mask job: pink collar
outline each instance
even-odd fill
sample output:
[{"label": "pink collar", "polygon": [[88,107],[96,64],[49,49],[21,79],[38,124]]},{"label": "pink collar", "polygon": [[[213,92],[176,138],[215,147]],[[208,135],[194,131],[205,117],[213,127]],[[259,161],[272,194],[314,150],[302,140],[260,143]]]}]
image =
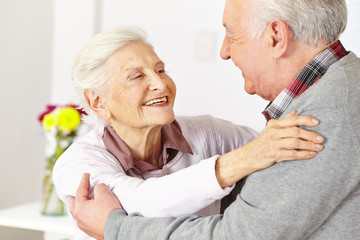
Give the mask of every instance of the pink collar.
[{"label": "pink collar", "polygon": [[174,158],[179,151],[193,154],[192,150],[189,144],[183,135],[180,126],[175,119],[173,122],[162,127],[161,133],[162,135],[162,153],[158,161],[158,166],[155,166],[147,162],[140,160],[134,159],[129,149],[125,143],[115,132],[112,127],[108,126],[104,129],[103,141],[106,148],[112,155],[116,157],[128,175],[132,175],[133,172],[138,175],[142,175],[147,172],[153,170],[161,169],[164,165]]}]

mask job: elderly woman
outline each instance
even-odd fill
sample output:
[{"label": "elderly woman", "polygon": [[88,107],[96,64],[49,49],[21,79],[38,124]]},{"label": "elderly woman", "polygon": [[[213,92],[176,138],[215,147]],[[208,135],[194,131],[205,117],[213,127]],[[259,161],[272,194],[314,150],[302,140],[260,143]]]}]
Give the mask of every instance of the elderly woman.
[{"label": "elderly woman", "polygon": [[88,115],[86,121],[94,126],[93,130],[70,146],[57,162],[53,173],[53,177],[59,197],[66,203],[68,196],[74,196],[83,173],[90,173],[91,187],[99,183],[105,183],[118,198],[128,213],[138,212],[145,216],[176,216],[187,213],[196,213],[201,215],[219,214],[220,206],[219,200],[230,192],[234,183],[249,174],[272,165],[276,162],[285,160],[311,158],[322,148],[321,141],[315,142],[318,134],[296,127],[300,125],[314,126],[318,124],[315,119],[309,116],[295,116],[294,113],[282,120],[270,121],[267,127],[255,138],[257,133],[249,128],[235,125],[230,122],[207,116],[185,117],[175,117],[173,110],[176,92],[175,84],[165,71],[165,66],[145,39],[142,32],[138,30],[120,28],[95,36],[76,57],[73,68],[73,82],[81,103]]}]

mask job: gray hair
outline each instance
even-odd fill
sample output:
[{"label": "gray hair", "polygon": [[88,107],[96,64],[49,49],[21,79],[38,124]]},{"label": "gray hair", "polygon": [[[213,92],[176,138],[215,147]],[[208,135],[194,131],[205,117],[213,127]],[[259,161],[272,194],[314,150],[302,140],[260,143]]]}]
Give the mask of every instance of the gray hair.
[{"label": "gray hair", "polygon": [[107,74],[104,70],[105,63],[110,56],[123,46],[132,41],[140,40],[146,43],[146,35],[144,31],[139,28],[131,27],[119,27],[109,31],[98,34],[91,38],[91,39],[75,57],[72,69],[72,76],[73,85],[81,106],[88,115],[83,117],[84,122],[95,127],[103,127],[107,125],[107,122],[99,117],[96,113],[91,110],[84,97],[84,92],[87,90],[92,90],[99,93],[105,93],[107,89]]},{"label": "gray hair", "polygon": [[250,28],[254,38],[259,38],[263,33],[268,23],[275,20],[282,20],[286,22],[293,33],[295,39],[299,39],[303,42],[310,45],[316,46],[320,40],[324,41],[327,45],[337,40],[339,36],[345,29],[347,22],[347,10],[345,0],[253,0],[255,2],[252,14],[253,14],[250,25]]}]

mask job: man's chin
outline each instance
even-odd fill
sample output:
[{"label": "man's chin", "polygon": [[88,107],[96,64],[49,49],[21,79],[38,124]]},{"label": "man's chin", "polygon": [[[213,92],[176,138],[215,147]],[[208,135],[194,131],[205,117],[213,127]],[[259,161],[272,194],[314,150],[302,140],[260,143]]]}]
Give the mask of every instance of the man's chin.
[{"label": "man's chin", "polygon": [[247,87],[247,86],[245,83],[244,90],[245,90],[247,94],[252,95],[256,94],[256,91],[254,89]]}]

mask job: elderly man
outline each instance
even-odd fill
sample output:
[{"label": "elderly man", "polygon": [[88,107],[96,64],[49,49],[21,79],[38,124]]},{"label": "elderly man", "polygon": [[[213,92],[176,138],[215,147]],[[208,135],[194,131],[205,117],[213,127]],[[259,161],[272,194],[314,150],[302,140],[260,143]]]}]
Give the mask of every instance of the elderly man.
[{"label": "elderly man", "polygon": [[99,185],[95,190],[94,199],[88,200],[87,181],[85,177],[79,187],[76,200],[72,199],[72,211],[80,227],[94,237],[107,239],[281,239],[358,239],[360,235],[360,162],[360,60],[351,52],[345,50],[338,38],[345,28],[347,15],[345,0],[226,0],[223,18],[226,34],[221,51],[221,57],[226,60],[230,58],[241,71],[245,80],[245,90],[250,94],[256,94],[271,102],[263,113],[267,119],[280,118],[295,109],[302,115],[312,115],[319,119],[322,123],[314,129],[326,138],[324,150],[311,160],[296,161],[279,163],[270,168],[250,175],[244,184],[238,184],[236,200],[225,210],[223,215],[204,217],[189,215],[177,218],[154,218],[150,219],[134,215],[127,216],[105,185]]}]

